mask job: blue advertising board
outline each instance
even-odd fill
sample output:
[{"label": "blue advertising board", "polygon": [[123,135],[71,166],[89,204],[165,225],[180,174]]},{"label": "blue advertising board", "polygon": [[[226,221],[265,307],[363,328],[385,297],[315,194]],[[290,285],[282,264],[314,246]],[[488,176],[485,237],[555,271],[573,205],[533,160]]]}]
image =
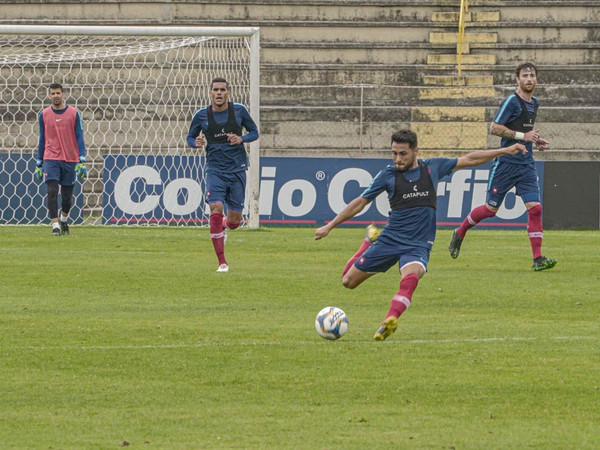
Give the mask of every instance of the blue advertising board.
[{"label": "blue advertising board", "polygon": [[[389,159],[272,157],[261,157],[259,214],[261,225],[276,226],[319,226],[330,220],[366,188],[381,169],[391,163]],[[194,156],[105,156],[104,180],[103,223],[203,223],[202,212],[206,210],[199,158]],[[437,186],[438,200],[437,218],[439,227],[457,227],[473,207],[484,204],[491,163],[483,165],[455,171],[449,176],[442,179]],[[512,190],[507,196],[504,203],[494,218],[480,223],[481,228],[526,228],[527,218],[525,206]],[[389,208],[387,196],[383,193],[360,214],[345,224],[349,226],[363,226],[370,223],[386,224]],[[543,185],[543,162],[536,162],[541,185]]]},{"label": "blue advertising board", "polygon": [[[14,154],[0,154],[0,224],[30,224],[49,223],[48,212],[46,204],[46,184],[34,178],[35,164],[35,158],[28,155]],[[81,184],[77,181],[74,188],[73,205],[68,219],[73,223],[81,223],[83,219],[83,198],[81,194]],[[59,195],[59,206],[61,200]]]},{"label": "blue advertising board", "polygon": [[126,155],[106,155],[104,161],[103,224],[193,224],[207,222],[201,217],[205,207],[204,196],[204,186],[201,168],[201,157],[193,156]]}]

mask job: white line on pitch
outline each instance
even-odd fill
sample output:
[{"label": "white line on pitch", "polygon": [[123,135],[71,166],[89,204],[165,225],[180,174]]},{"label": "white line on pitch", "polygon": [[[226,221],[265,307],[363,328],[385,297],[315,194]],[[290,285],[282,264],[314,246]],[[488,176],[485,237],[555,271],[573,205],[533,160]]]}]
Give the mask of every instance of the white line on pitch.
[{"label": "white line on pitch", "polygon": [[[25,350],[118,350],[141,349],[178,349],[229,346],[247,346],[245,347],[271,346],[306,345],[323,344],[327,342],[319,338],[312,341],[297,341],[292,343],[275,341],[255,342],[208,342],[156,345],[106,345],[41,346],[4,347],[4,350],[16,350],[20,349]],[[413,340],[394,340],[386,342],[386,344],[416,345],[425,344],[481,343],[550,340],[576,341],[589,340],[599,340],[600,336],[554,336],[552,337],[499,337],[479,338],[457,339],[435,339],[427,340],[423,339]],[[362,344],[381,345],[370,340],[366,341],[358,340],[351,340],[346,339],[341,341],[351,344]]]}]

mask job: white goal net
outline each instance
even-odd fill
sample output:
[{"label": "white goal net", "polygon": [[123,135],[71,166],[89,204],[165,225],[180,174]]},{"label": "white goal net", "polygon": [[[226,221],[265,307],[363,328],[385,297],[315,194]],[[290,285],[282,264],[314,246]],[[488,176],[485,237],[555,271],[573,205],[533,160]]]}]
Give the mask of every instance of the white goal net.
[{"label": "white goal net", "polygon": [[[0,26],[0,85],[2,100],[0,131],[0,224],[35,224],[48,222],[45,197],[46,187],[33,178],[39,137],[38,114],[49,105],[48,88],[51,83],[62,83],[66,94],[66,103],[76,107],[82,115],[87,153],[88,179],[76,184],[73,210],[70,215],[75,223],[101,224],[153,224],[202,225],[207,223],[207,209],[204,201],[203,152],[187,147],[186,137],[194,112],[209,104],[210,81],[215,77],[224,77],[230,82],[231,100],[247,106],[254,120],[259,124],[259,28],[6,26]],[[258,141],[248,145],[250,160],[245,219],[252,229],[258,226]]]}]

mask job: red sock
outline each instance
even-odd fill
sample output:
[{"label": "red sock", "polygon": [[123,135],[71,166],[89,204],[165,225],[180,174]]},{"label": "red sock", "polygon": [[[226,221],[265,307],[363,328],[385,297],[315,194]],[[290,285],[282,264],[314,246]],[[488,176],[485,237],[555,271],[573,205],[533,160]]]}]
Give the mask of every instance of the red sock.
[{"label": "red sock", "polygon": [[372,244],[372,242],[367,238],[363,240],[362,244],[358,250],[348,261],[346,265],[342,274],[342,278],[345,275],[352,266],[357,259],[359,259]]},{"label": "red sock", "polygon": [[218,259],[219,265],[223,264],[227,264],[224,254],[223,216],[221,213],[211,213],[210,216],[210,235],[213,245],[216,254]]},{"label": "red sock", "polygon": [[458,237],[464,238],[467,230],[473,227],[478,224],[482,220],[491,217],[495,216],[495,212],[488,209],[484,204],[473,209],[467,216],[457,231]]},{"label": "red sock", "polygon": [[542,256],[541,251],[543,236],[542,213],[542,208],[541,204],[539,204],[528,210],[528,222],[527,229],[534,259],[538,257]]},{"label": "red sock", "polygon": [[416,273],[410,273],[401,279],[399,290],[393,298],[391,302],[389,310],[384,320],[391,316],[398,317],[410,306],[411,302],[412,296],[418,284],[419,278]]}]

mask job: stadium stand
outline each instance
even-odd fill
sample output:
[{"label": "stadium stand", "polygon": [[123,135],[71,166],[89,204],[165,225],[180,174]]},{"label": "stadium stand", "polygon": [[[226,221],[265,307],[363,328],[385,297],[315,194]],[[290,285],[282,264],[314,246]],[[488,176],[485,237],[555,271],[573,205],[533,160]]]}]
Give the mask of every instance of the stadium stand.
[{"label": "stadium stand", "polygon": [[600,158],[597,142],[600,135],[600,9],[598,1],[570,0],[482,0],[469,2],[461,78],[456,73],[457,26],[460,0],[419,0],[391,1],[369,0],[293,0],[159,1],[109,0],[71,1],[9,0],[3,3],[3,24],[83,24],[245,26],[261,26],[261,154],[269,156],[292,155],[323,156],[387,156],[389,134],[403,125],[418,130],[426,156],[454,155],[474,149],[498,146],[497,138],[487,135],[487,127],[501,100],[514,88],[514,68],[520,61],[534,61],[540,68],[539,86],[536,92],[542,103],[538,119],[543,135],[551,141],[554,151],[539,155],[539,159],[568,160],[596,160]]}]

